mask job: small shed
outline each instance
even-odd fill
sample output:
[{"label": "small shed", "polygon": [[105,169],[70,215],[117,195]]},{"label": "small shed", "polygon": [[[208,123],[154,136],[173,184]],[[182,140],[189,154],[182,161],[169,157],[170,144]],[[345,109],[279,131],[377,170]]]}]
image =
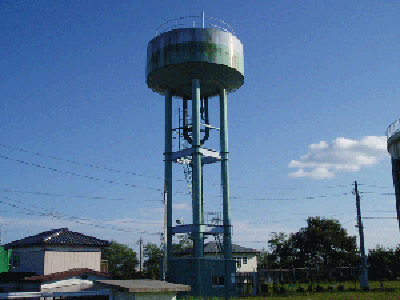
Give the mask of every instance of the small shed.
[{"label": "small shed", "polygon": [[156,300],[176,300],[176,292],[187,292],[191,291],[191,287],[187,285],[169,283],[165,281],[151,280],[95,280],[95,284],[109,289],[109,300]]},{"label": "small shed", "polygon": [[0,249],[0,273],[4,272],[8,272],[9,270],[9,266],[11,254],[11,250],[5,250],[4,247],[1,246]]}]

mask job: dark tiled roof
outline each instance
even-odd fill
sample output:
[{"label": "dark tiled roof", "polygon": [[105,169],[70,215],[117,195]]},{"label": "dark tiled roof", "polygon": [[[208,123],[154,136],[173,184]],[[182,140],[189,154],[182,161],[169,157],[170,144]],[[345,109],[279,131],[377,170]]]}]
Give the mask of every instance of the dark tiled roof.
[{"label": "dark tiled roof", "polygon": [[67,271],[54,273],[46,275],[37,276],[25,277],[24,280],[31,281],[42,281],[40,282],[46,281],[61,280],[70,277],[87,274],[91,274],[99,276],[107,277],[111,277],[106,273],[104,273],[93,270],[86,268],[78,268],[76,269],[71,269]]},{"label": "dark tiled roof", "polygon": [[[238,245],[234,244],[232,244],[232,253],[256,253],[260,252],[256,250],[255,249],[242,247]],[[204,245],[204,254],[211,253],[219,252],[219,250],[216,242],[210,242]],[[193,251],[193,249],[187,249],[187,250],[180,253],[178,254],[185,254],[192,253]]]},{"label": "dark tiled roof", "polygon": [[95,280],[94,282],[99,284],[108,288],[114,288],[125,291],[130,292],[149,292],[147,293],[155,292],[157,293],[164,292],[191,291],[191,287],[188,285],[177,284],[169,283],[165,281],[151,280]]},{"label": "dark tiled roof", "polygon": [[92,246],[105,247],[109,245],[108,241],[98,239],[94,237],[84,235],[80,233],[76,232],[69,231],[68,228],[62,228],[43,232],[38,234],[34,236],[30,236],[20,240],[14,241],[8,244],[4,245],[5,249],[22,247],[29,245],[73,245]]}]

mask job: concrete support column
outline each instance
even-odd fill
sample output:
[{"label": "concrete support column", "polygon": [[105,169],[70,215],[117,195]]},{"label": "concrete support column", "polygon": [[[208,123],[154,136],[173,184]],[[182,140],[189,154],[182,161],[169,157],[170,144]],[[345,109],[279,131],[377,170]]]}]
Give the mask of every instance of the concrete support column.
[{"label": "concrete support column", "polygon": [[395,159],[392,153],[392,160],[391,158],[392,164],[392,169],[393,185],[395,189],[396,201],[396,209],[399,228],[400,230],[400,157],[399,159]]},{"label": "concrete support column", "polygon": [[167,236],[164,236],[164,244],[166,248],[164,255],[164,265],[166,276],[168,276],[168,263],[172,257],[172,203],[172,162],[171,158],[172,148],[172,95],[170,91],[166,89],[165,94],[165,150],[164,154],[165,168],[164,195],[164,199],[167,203]]},{"label": "concrete support column", "polygon": [[225,285],[226,293],[225,297],[229,297],[232,290],[232,283],[230,271],[228,267],[228,263],[232,258],[231,226],[231,222],[229,206],[229,187],[228,164],[228,133],[227,110],[227,93],[225,88],[220,91],[220,133],[221,155],[221,181],[223,193],[223,214],[224,236],[223,249],[224,247],[225,273]]},{"label": "concrete support column", "polygon": [[194,236],[194,249],[193,254],[196,261],[196,280],[197,284],[195,292],[197,296],[201,296],[201,260],[204,256],[203,235],[201,232],[202,210],[201,200],[201,193],[202,189],[201,185],[202,181],[200,143],[200,80],[194,78],[192,81],[192,144],[193,151],[192,156],[192,208],[193,214]]}]

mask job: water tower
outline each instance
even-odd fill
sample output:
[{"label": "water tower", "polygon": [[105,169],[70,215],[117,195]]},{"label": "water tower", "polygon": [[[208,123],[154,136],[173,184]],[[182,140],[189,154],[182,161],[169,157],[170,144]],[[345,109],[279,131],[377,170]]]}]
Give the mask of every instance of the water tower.
[{"label": "water tower", "polygon": [[[232,230],[229,205],[228,157],[227,94],[241,87],[244,82],[244,69],[243,46],[229,25],[222,21],[205,16],[203,12],[202,16],[183,17],[163,23],[157,30],[154,38],[149,42],[147,50],[146,81],[149,88],[165,97],[165,175],[164,196],[166,204],[167,233],[166,254],[166,278],[170,282],[192,285],[192,294],[198,296],[222,296],[229,297],[234,294],[236,265],[232,257],[231,234]],[[173,228],[172,211],[173,195],[172,182],[172,167],[173,163],[186,162],[191,166],[191,188],[193,224],[178,225]],[[202,167],[211,163],[221,163],[221,182],[223,193],[223,224],[204,224],[202,190],[203,192]],[[188,104],[191,100],[191,121],[184,116],[183,125],[178,128],[190,147],[173,152],[172,148],[173,131],[177,129],[172,127],[172,96],[181,100],[182,110],[185,115],[189,111]],[[207,140],[211,126],[208,119],[208,100],[213,97],[219,97],[220,114],[220,151],[209,150],[203,146]],[[185,258],[173,257],[172,246],[172,236],[177,233],[187,233],[192,237],[194,245],[193,257]],[[208,259],[204,257],[203,247],[205,235],[223,235],[223,259]]]},{"label": "water tower", "polygon": [[400,227],[400,119],[391,124],[388,128],[386,132],[387,140],[387,149],[391,156],[392,166],[392,170],[393,184],[395,188],[396,200],[396,204],[397,218],[399,222]]}]

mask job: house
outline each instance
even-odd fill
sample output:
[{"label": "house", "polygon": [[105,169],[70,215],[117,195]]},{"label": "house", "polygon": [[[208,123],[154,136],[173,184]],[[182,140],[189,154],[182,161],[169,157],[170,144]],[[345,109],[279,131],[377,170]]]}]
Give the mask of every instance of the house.
[{"label": "house", "polygon": [[108,293],[107,291],[101,290],[93,285],[93,280],[102,280],[109,279],[108,274],[101,272],[101,266],[103,262],[101,260],[101,248],[108,247],[109,242],[68,230],[68,228],[61,228],[43,232],[36,235],[27,237],[4,245],[5,250],[11,249],[11,264],[9,272],[0,274],[0,292],[38,292],[63,293],[99,291],[103,293]]},{"label": "house", "polygon": [[[255,296],[257,291],[257,260],[257,256],[260,252],[255,249],[242,247],[236,244],[232,244],[232,257],[236,262],[236,290],[238,293],[238,295],[251,295]],[[215,242],[209,242],[204,245],[204,257],[219,259],[223,259],[223,252],[220,251],[219,243]],[[188,249],[175,255],[179,257],[191,256],[193,252],[193,249]],[[220,286],[218,282],[218,278],[213,278],[213,286]]]},{"label": "house", "polygon": [[38,275],[47,275],[67,271],[73,269],[88,269],[100,272],[101,260],[101,248],[109,245],[108,241],[102,240],[76,232],[69,231],[67,227],[43,232],[33,236],[30,236],[20,240],[14,241],[3,246],[6,250],[11,249],[11,261],[10,272],[34,272]]}]

